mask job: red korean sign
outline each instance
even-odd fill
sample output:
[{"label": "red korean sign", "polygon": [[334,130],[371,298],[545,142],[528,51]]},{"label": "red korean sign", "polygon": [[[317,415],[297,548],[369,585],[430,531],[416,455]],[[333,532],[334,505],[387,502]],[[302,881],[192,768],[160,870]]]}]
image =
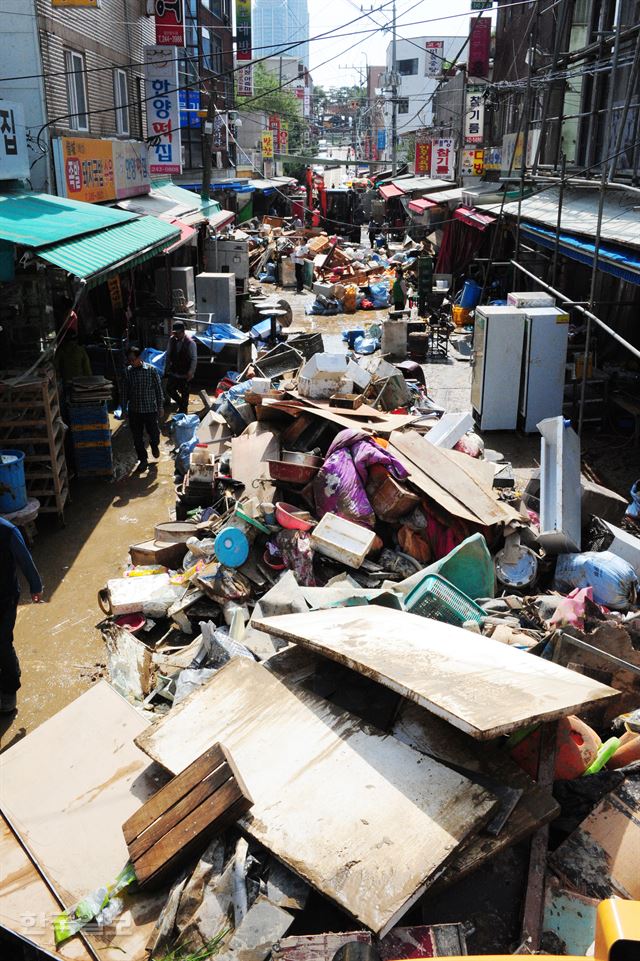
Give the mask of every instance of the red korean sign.
[{"label": "red korean sign", "polygon": [[273,133],[273,137],[274,145],[279,146],[280,138],[280,131],[281,127],[279,115],[270,115],[268,119],[268,129]]},{"label": "red korean sign", "polygon": [[431,141],[417,141],[415,148],[415,174],[430,174],[431,170],[432,148]]},{"label": "red korean sign", "polygon": [[184,0],[155,0],[156,45],[185,47],[185,29]]},{"label": "red korean sign", "polygon": [[492,22],[490,17],[480,17],[472,21],[469,43],[468,72],[470,77],[477,78],[487,78],[489,74],[489,68]]}]

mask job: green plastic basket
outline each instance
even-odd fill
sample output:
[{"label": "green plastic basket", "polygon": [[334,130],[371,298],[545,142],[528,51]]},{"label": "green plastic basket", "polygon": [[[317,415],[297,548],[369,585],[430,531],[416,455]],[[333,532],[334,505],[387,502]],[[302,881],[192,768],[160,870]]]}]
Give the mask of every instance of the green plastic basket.
[{"label": "green plastic basket", "polygon": [[484,610],[455,586],[444,578],[437,574],[428,574],[409,594],[405,601],[405,610],[418,615],[445,622],[459,627],[466,622],[471,621],[481,624],[486,615]]}]

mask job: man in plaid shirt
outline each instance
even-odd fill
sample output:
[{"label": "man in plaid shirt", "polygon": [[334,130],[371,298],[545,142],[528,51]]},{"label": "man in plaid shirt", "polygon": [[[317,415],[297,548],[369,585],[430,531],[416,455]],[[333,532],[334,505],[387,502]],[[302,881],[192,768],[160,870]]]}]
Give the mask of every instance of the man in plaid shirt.
[{"label": "man in plaid shirt", "polygon": [[159,421],[163,414],[163,394],[160,376],[156,370],[142,361],[139,347],[130,347],[127,354],[129,365],[126,370],[123,385],[122,410],[127,415],[139,463],[137,469],[140,473],[148,468],[148,459],[144,435],[145,429],[149,438],[152,456],[157,459],[160,455],[159,447],[160,435]]}]

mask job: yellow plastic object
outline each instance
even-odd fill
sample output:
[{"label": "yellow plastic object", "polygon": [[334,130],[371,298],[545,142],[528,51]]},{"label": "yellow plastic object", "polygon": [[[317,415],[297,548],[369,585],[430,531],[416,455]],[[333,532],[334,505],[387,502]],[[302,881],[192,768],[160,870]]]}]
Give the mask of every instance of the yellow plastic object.
[{"label": "yellow plastic object", "polygon": [[[640,959],[640,902],[614,899],[601,902],[598,908],[596,924],[595,951],[594,957],[590,959],[582,956],[535,955],[542,961],[628,961]],[[513,955],[480,955],[486,961],[512,961]],[[453,956],[440,961],[469,961],[469,957]]]}]

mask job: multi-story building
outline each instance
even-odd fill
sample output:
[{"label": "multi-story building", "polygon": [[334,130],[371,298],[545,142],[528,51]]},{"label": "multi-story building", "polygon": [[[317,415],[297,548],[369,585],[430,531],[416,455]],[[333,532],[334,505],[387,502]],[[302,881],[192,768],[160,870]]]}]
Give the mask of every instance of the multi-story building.
[{"label": "multi-story building", "polygon": [[[302,62],[307,69],[309,65],[309,46],[308,41],[310,25],[307,0],[255,0],[253,19],[254,48],[257,56],[280,55],[294,57]],[[295,43],[299,44],[291,49],[286,49]]]},{"label": "multi-story building", "polygon": [[[396,55],[395,72],[397,76],[397,133],[399,141],[421,129],[432,126],[433,100],[443,66],[447,63],[456,59],[462,44],[460,37],[423,37],[398,38],[396,44]],[[387,49],[387,73],[385,113],[386,139],[386,159],[391,157],[391,106],[390,79],[393,69],[391,42]]]},{"label": "multi-story building", "polygon": [[[11,80],[0,80],[0,97],[23,105],[31,162],[31,184],[35,190],[65,193],[53,158],[62,140],[84,141],[87,161],[101,163],[100,140],[117,139],[133,143],[130,156],[142,167],[146,165],[146,135],[145,47],[156,43],[154,4],[135,0],[123,0],[118,4],[96,0],[81,6],[69,6],[55,0],[0,0],[4,24],[11,24],[11,42],[4,36],[1,74]],[[202,126],[196,112],[196,105],[206,109],[209,90],[215,95],[217,107],[223,114],[233,106],[233,69],[231,0],[185,0],[186,46],[178,49],[179,80],[184,111],[181,117],[182,163],[188,176],[202,167]],[[218,123],[214,151],[214,166],[228,167],[230,162],[225,125]]]}]

